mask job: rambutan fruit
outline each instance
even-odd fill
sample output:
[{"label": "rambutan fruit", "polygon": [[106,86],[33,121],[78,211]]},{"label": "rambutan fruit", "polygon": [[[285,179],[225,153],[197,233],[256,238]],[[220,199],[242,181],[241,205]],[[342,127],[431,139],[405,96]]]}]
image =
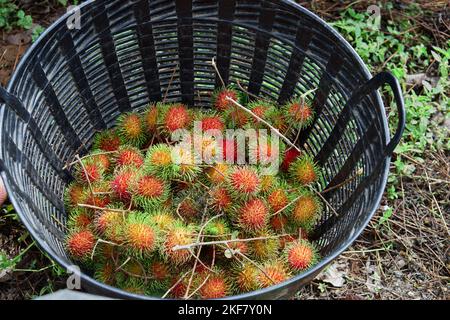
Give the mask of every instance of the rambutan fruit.
[{"label": "rambutan fruit", "polygon": [[302,227],[308,230],[313,226],[315,222],[319,219],[322,212],[322,206],[321,202],[315,195],[308,191],[302,191],[302,195],[296,202],[290,215],[290,219],[294,225]]},{"label": "rambutan fruit", "polygon": [[141,151],[138,149],[134,147],[128,146],[123,146],[119,148],[117,153],[115,157],[116,168],[127,166],[138,168],[142,167],[144,163],[144,157]]},{"label": "rambutan fruit", "polygon": [[289,148],[289,149],[285,151],[283,161],[281,165],[281,167],[282,171],[287,172],[288,172],[290,167],[292,163],[298,159],[301,155],[301,152],[294,148]]},{"label": "rambutan fruit", "polygon": [[187,288],[187,282],[185,279],[181,279],[177,276],[175,276],[171,281],[170,288],[172,288],[170,292],[170,295],[172,298],[179,299],[183,298],[185,296]]},{"label": "rambutan fruit", "polygon": [[288,189],[287,191],[287,186],[283,184],[283,185],[274,188],[268,193],[267,198],[267,202],[271,210],[271,212],[275,213],[278,212],[283,209],[290,203],[289,194]]},{"label": "rambutan fruit", "polygon": [[279,239],[280,246],[280,250],[284,250],[286,246],[290,243],[294,242],[298,239],[297,238],[290,234],[288,234],[281,236]]},{"label": "rambutan fruit", "polygon": [[225,114],[226,121],[227,125],[227,127],[231,129],[238,128],[242,128],[246,126],[251,120],[253,117],[248,113],[239,107],[233,106],[232,109],[228,110]]},{"label": "rambutan fruit", "polygon": [[286,132],[289,127],[289,124],[287,120],[283,110],[276,110],[271,116],[269,120],[269,124],[270,123],[281,132],[283,133]]},{"label": "rambutan fruit", "polygon": [[[250,110],[257,116],[266,121],[270,120],[276,111],[274,105],[268,102],[261,100],[257,101],[255,101],[249,104],[247,107]],[[265,126],[265,125],[260,122],[260,121],[253,117],[251,117],[252,128],[261,128]]]},{"label": "rambutan fruit", "polygon": [[118,118],[117,123],[118,132],[121,139],[122,144],[128,144],[140,149],[142,147],[143,147],[147,140],[147,133],[145,129],[144,122],[140,114],[133,112],[123,114]]},{"label": "rambutan fruit", "polygon": [[270,219],[270,225],[273,230],[278,233],[280,233],[284,231],[288,225],[288,218],[283,214],[281,213],[274,216]]},{"label": "rambutan fruit", "polygon": [[124,222],[124,216],[122,212],[116,211],[105,210],[98,213],[95,219],[95,225],[97,232],[108,240],[118,243],[122,241],[121,232],[122,234],[122,229]]},{"label": "rambutan fruit", "polygon": [[[110,182],[106,181],[100,181],[91,185],[91,188],[88,188],[85,192],[84,200],[84,204],[88,204],[89,205],[98,207],[103,208],[107,207],[111,202],[111,198],[112,190],[110,184]],[[91,211],[96,211],[91,209],[87,209]],[[92,187],[92,192],[90,191]]]},{"label": "rambutan fruit", "polygon": [[239,99],[239,95],[237,91],[231,88],[222,88],[215,91],[212,96],[212,103],[214,108],[221,112],[227,111],[235,106],[232,102],[227,99],[228,97],[234,100],[234,101],[238,101]]},{"label": "rambutan fruit", "polygon": [[128,167],[123,167],[118,170],[114,175],[111,182],[111,187],[113,191],[115,196],[120,200],[125,202],[130,201],[131,197],[130,191],[130,187],[132,183],[136,178],[137,173],[136,173],[135,169]]},{"label": "rambutan fruit", "polygon": [[211,189],[209,193],[210,194],[211,206],[212,209],[223,212],[229,211],[232,207],[233,206],[233,202],[231,197],[229,193],[225,187],[218,185],[218,186]]},{"label": "rambutan fruit", "polygon": [[207,168],[205,171],[206,176],[209,181],[212,185],[217,185],[222,183],[225,182],[227,176],[230,169],[229,165],[225,163],[217,163]]},{"label": "rambutan fruit", "polygon": [[95,269],[94,277],[96,280],[111,286],[113,286],[115,283],[116,268],[114,264],[111,260],[104,259],[100,262],[95,264],[94,271]]},{"label": "rambutan fruit", "polygon": [[192,259],[192,255],[189,249],[173,250],[174,247],[177,246],[187,245],[195,242],[194,231],[196,230],[191,226],[187,226],[181,223],[175,223],[166,233],[164,243],[162,247],[162,255],[171,263],[175,265],[181,265],[186,263]]},{"label": "rambutan fruit", "polygon": [[79,204],[83,203],[85,196],[85,191],[86,193],[85,187],[81,184],[77,182],[73,182],[68,185],[68,186],[65,191],[64,201],[67,207],[77,209]]},{"label": "rambutan fruit", "polygon": [[232,196],[238,199],[248,199],[249,197],[257,195],[261,186],[261,182],[258,174],[256,170],[248,166],[242,167],[237,167],[232,170],[227,178],[227,187],[229,191]]},{"label": "rambutan fruit", "polygon": [[176,177],[177,178],[183,181],[190,182],[194,181],[197,177],[202,171],[202,170],[196,163],[194,155],[192,151],[188,147],[181,145],[177,145],[172,148],[172,160],[179,168],[178,173]]},{"label": "rambutan fruit", "polygon": [[225,126],[224,122],[220,116],[216,115],[205,115],[200,119],[201,123],[201,128],[203,132],[210,131],[208,130],[224,132]]},{"label": "rambutan fruit", "polygon": [[71,257],[78,261],[84,262],[89,260],[93,251],[96,241],[94,234],[90,231],[86,229],[82,230],[73,232],[69,234],[66,240],[66,244],[67,250]]},{"label": "rambutan fruit", "polygon": [[194,200],[195,198],[193,194],[189,193],[182,193],[179,198],[175,200],[176,211],[178,215],[182,217],[184,219],[190,221],[194,219],[200,214],[201,210],[201,209],[198,203]]},{"label": "rambutan fruit", "polygon": [[92,225],[93,219],[92,214],[83,208],[78,208],[73,210],[69,213],[68,225],[67,223],[67,225],[69,229],[74,230],[78,230],[89,229]]},{"label": "rambutan fruit", "polygon": [[151,134],[156,133],[158,128],[159,110],[158,105],[151,104],[144,113],[143,118],[144,124],[147,131],[147,133]]},{"label": "rambutan fruit", "polygon": [[101,163],[95,161],[93,158],[90,157],[82,160],[81,159],[82,165],[78,162],[75,166],[75,171],[74,175],[77,180],[83,184],[94,183],[103,180],[104,178],[105,169]]},{"label": "rambutan fruit", "polygon": [[260,193],[265,195],[274,188],[278,185],[278,179],[276,176],[272,175],[264,175],[260,177],[261,181],[261,184]]},{"label": "rambutan fruit", "polygon": [[136,204],[140,207],[148,211],[159,208],[169,197],[169,187],[165,181],[157,177],[150,175],[138,175],[132,182],[130,185],[130,191]]},{"label": "rambutan fruit", "polygon": [[163,127],[166,132],[170,134],[180,129],[188,129],[192,122],[192,115],[186,106],[182,104],[174,104],[172,105],[167,105],[163,106],[161,114]]},{"label": "rambutan fruit", "polygon": [[97,133],[95,134],[94,139],[93,147],[94,149],[98,149],[105,152],[112,152],[117,150],[121,144],[121,141],[119,136],[116,131],[117,130],[112,129],[108,129],[110,130],[105,130]]},{"label": "rambutan fruit", "polygon": [[91,153],[91,157],[93,160],[93,162],[99,163],[102,167],[105,173],[108,173],[112,171],[112,165],[111,156],[102,152],[103,151],[93,151],[95,152]]},{"label": "rambutan fruit", "polygon": [[318,255],[317,250],[313,244],[306,240],[298,240],[287,245],[285,249],[285,256],[288,264],[290,268],[296,271],[303,271],[308,269],[316,263],[318,259]]},{"label": "rambutan fruit", "polygon": [[172,149],[170,146],[163,144],[159,144],[151,147],[147,152],[145,160],[144,169],[148,174],[152,174],[165,180],[169,180],[178,177],[180,173],[180,166],[174,163],[172,157]]},{"label": "rambutan fruit", "polygon": [[230,229],[228,224],[226,220],[225,219],[217,218],[219,219],[215,219],[207,224],[204,230],[204,234],[216,236],[229,234],[230,233]]},{"label": "rambutan fruit", "polygon": [[256,233],[256,237],[266,238],[267,239],[251,241],[249,244],[249,250],[252,257],[259,261],[265,261],[277,257],[280,248],[280,244],[278,238],[277,239],[273,233],[266,231],[264,231],[257,234]]},{"label": "rambutan fruit", "polygon": [[169,288],[170,281],[172,277],[171,269],[168,264],[164,262],[157,259],[153,259],[155,260],[150,261],[148,268],[148,275],[151,279],[149,283],[150,290],[153,291],[164,290],[165,288]]},{"label": "rambutan fruit", "polygon": [[284,105],[283,109],[285,112],[285,116],[288,123],[295,128],[301,129],[306,127],[312,123],[314,116],[314,112],[312,108],[309,104],[304,101],[300,100],[294,100]]},{"label": "rambutan fruit", "polygon": [[269,210],[263,200],[256,198],[248,201],[241,206],[238,210],[238,223],[241,228],[247,232],[255,232],[263,229],[267,226],[267,222],[269,215]]},{"label": "rambutan fruit", "polygon": [[126,218],[125,225],[123,226],[122,235],[123,239],[130,254],[138,258],[149,255],[154,252],[158,247],[158,232],[155,226],[151,225],[149,221],[148,216],[137,213],[129,213]]},{"label": "rambutan fruit", "polygon": [[156,211],[151,213],[150,212],[149,219],[150,223],[156,226],[156,227],[162,231],[167,231],[176,223],[177,219],[171,214],[167,212],[163,211]]},{"label": "rambutan fruit", "polygon": [[273,143],[271,139],[268,137],[265,139],[259,138],[255,141],[250,143],[248,147],[249,161],[252,164],[266,165],[271,164],[275,162],[280,163],[280,156],[284,151],[284,143],[280,141],[277,144]]},{"label": "rambutan fruit", "polygon": [[318,180],[320,175],[320,172],[318,167],[311,157],[307,155],[305,155],[296,160],[292,163],[289,169],[289,175],[293,183],[297,183],[304,186],[309,185]]},{"label": "rambutan fruit", "polygon": [[287,280],[291,277],[284,263],[280,261],[274,260],[276,261],[267,261],[262,268],[261,272],[259,274],[258,278],[260,284],[263,288],[278,284]]},{"label": "rambutan fruit", "polygon": [[239,293],[244,293],[260,289],[259,275],[260,271],[257,267],[250,263],[243,263],[245,264],[240,264],[231,269],[234,270],[233,277],[235,285]]},{"label": "rambutan fruit", "polygon": [[209,272],[209,276],[210,277],[206,278],[208,275],[205,274],[201,276],[199,280],[204,280],[200,284],[204,282],[203,286],[199,289],[199,297],[202,299],[217,299],[225,297],[231,292],[231,287],[226,276],[223,272],[219,272],[215,273]]}]

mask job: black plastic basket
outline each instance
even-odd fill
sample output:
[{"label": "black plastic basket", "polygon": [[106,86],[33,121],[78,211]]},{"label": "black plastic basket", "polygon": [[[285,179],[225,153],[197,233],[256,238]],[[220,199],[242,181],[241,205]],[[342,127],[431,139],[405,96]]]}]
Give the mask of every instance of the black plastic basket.
[{"label": "black plastic basket", "polygon": [[[86,152],[96,131],[112,126],[120,113],[143,107],[151,101],[160,101],[168,89],[168,101],[181,101],[189,105],[208,107],[210,94],[220,82],[210,62],[214,56],[225,83],[242,83],[250,93],[282,102],[316,88],[310,95],[317,117],[312,126],[303,133],[298,145],[313,154],[325,171],[323,188],[330,188],[352,177],[348,183],[325,194],[326,199],[336,209],[337,215],[327,209],[312,236],[320,248],[323,259],[315,267],[279,285],[230,298],[283,298],[291,296],[350,245],[364,229],[378,206],[386,184],[391,155],[402,134],[405,118],[403,101],[399,84],[390,73],[381,73],[373,78],[362,61],[348,43],[321,19],[295,3],[284,0],[90,0],[81,5],[81,30],[70,30],[66,23],[72,13],[67,14],[52,25],[25,55],[10,82],[7,91],[0,87],[0,121],[1,131],[0,169],[11,200],[25,225],[41,248],[66,269],[71,263],[64,250],[64,224],[67,220],[62,198],[64,190],[72,175],[62,167],[76,154]],[[382,99],[377,89],[386,84],[392,88],[398,109],[398,129],[391,140]],[[119,298],[143,298],[97,282],[85,274],[81,274],[83,288],[92,292]],[[174,81],[168,87],[175,67]]]}]

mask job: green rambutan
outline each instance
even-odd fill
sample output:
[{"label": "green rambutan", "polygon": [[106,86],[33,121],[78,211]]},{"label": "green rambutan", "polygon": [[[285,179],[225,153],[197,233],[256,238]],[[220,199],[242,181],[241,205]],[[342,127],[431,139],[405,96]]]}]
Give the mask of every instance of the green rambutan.
[{"label": "green rambutan", "polygon": [[261,181],[258,174],[256,170],[248,166],[242,167],[237,167],[232,170],[227,178],[227,186],[229,191],[232,196],[238,199],[248,199],[249,197],[257,195],[260,189],[261,185]]},{"label": "green rambutan", "polygon": [[302,100],[294,100],[284,105],[283,109],[285,112],[285,116],[288,123],[295,128],[301,129],[306,127],[312,123],[314,116],[314,111],[309,104]]},{"label": "green rambutan", "polygon": [[184,264],[188,262],[192,259],[192,255],[189,249],[173,250],[174,247],[177,246],[187,245],[195,242],[194,231],[195,229],[191,226],[187,226],[181,223],[176,223],[166,232],[165,239],[162,249],[162,253],[165,258],[171,263],[175,265],[180,265]]},{"label": "green rambutan", "polygon": [[128,144],[140,149],[142,147],[143,147],[147,140],[147,135],[142,117],[137,113],[132,112],[123,114],[118,118],[117,123],[118,132],[120,137],[123,144]]},{"label": "green rambutan", "polygon": [[105,210],[98,213],[95,219],[95,225],[97,232],[108,240],[118,243],[122,241],[121,233],[122,235],[122,229],[124,222],[124,214],[118,211],[113,211]]},{"label": "green rambutan", "polygon": [[168,231],[177,221],[177,220],[171,213],[163,211],[157,211],[150,213],[149,218],[150,223],[154,225],[159,229],[162,231]]},{"label": "green rambutan", "polygon": [[223,112],[232,109],[235,105],[230,101],[226,98],[228,97],[236,101],[240,100],[239,99],[239,95],[237,91],[231,88],[220,88],[222,89],[218,89],[213,93],[212,98],[212,103],[214,108],[221,112]]},{"label": "green rambutan", "polygon": [[229,164],[223,163],[217,163],[207,168],[205,171],[206,176],[209,182],[214,185],[217,185],[226,181],[226,178],[229,172],[230,168]]},{"label": "green rambutan", "polygon": [[204,234],[216,236],[229,234],[230,233],[230,229],[228,224],[226,220],[221,218],[218,218],[208,223],[204,230]]},{"label": "green rambutan", "polygon": [[278,284],[287,280],[291,277],[286,267],[283,262],[275,260],[276,261],[267,261],[262,268],[262,270],[259,274],[258,280],[260,284],[263,288]]},{"label": "green rambutan", "polygon": [[250,263],[243,263],[245,264],[240,264],[233,268],[231,268],[235,270],[233,276],[234,282],[239,294],[240,293],[244,293],[257,290],[261,288],[259,280],[259,275],[260,271],[257,267]]},{"label": "green rambutan", "polygon": [[141,151],[138,149],[134,147],[128,146],[123,146],[119,148],[117,153],[115,157],[116,168],[127,166],[138,168],[142,167],[144,163],[144,157]]},{"label": "green rambutan", "polygon": [[178,167],[178,173],[176,177],[177,178],[183,181],[190,182],[194,181],[197,177],[203,170],[195,163],[195,157],[192,151],[188,148],[181,145],[177,145],[172,148],[172,160]]},{"label": "green rambutan", "polygon": [[139,175],[130,183],[130,191],[136,204],[140,207],[148,211],[155,209],[160,208],[163,203],[168,200],[169,194],[169,187],[165,181],[161,179],[151,175]]},{"label": "green rambutan", "polygon": [[256,260],[260,261],[264,261],[275,258],[277,257],[279,252],[280,246],[279,240],[275,236],[272,232],[263,231],[256,235],[256,237],[267,238],[267,239],[251,241],[249,244],[249,250],[251,254]]},{"label": "green rambutan", "polygon": [[85,187],[81,184],[77,182],[73,182],[68,185],[68,186],[65,191],[65,193],[64,200],[67,207],[76,209],[78,208],[78,204],[83,203],[85,196],[85,191],[86,193]]},{"label": "green rambutan", "polygon": [[226,188],[220,185],[218,185],[210,190],[209,195],[210,193],[211,208],[218,211],[222,212],[226,212],[230,210],[232,208],[233,204],[232,198]]},{"label": "green rambutan", "polygon": [[260,179],[261,179],[261,185],[260,192],[265,195],[270,191],[277,186],[278,186],[278,179],[276,176],[272,175],[262,175]]},{"label": "green rambutan", "polygon": [[111,260],[103,259],[100,263],[96,263],[94,268],[95,270],[94,277],[96,280],[106,284],[112,286],[115,284],[116,268],[114,264]]},{"label": "green rambutan", "polygon": [[289,169],[289,175],[292,181],[299,184],[304,186],[309,185],[318,180],[320,175],[320,172],[318,167],[311,157],[306,155],[294,161],[291,165]]},{"label": "green rambutan", "polygon": [[[223,272],[218,271],[217,273],[208,272],[201,276],[200,277],[199,281],[201,281],[200,285],[204,282],[203,286],[199,289],[199,297],[202,299],[217,299],[225,297],[231,292],[231,287],[226,276]],[[209,275],[207,279],[206,277]]]},{"label": "green rambutan", "polygon": [[296,271],[303,271],[308,269],[316,263],[318,259],[318,254],[316,249],[313,244],[306,240],[299,240],[288,244],[285,250],[285,256],[288,264],[290,268]]},{"label": "green rambutan", "polygon": [[165,180],[169,180],[178,177],[180,173],[180,166],[174,163],[172,159],[172,149],[170,146],[163,144],[159,144],[151,147],[148,151],[145,159],[144,170],[148,173],[156,176],[161,178]]},{"label": "green rambutan", "polygon": [[121,141],[119,136],[116,131],[117,130],[111,129],[109,129],[95,134],[94,139],[93,147],[94,149],[98,149],[105,152],[112,152],[117,150],[121,144]]},{"label": "green rambutan", "polygon": [[125,223],[123,227],[122,234],[123,239],[126,243],[126,247],[131,255],[139,258],[145,256],[147,256],[156,251],[158,247],[158,233],[155,226],[151,225],[147,215],[143,215],[138,213],[129,213],[126,218]]},{"label": "green rambutan", "polygon": [[303,191],[301,196],[296,202],[290,215],[290,220],[297,226],[303,227],[307,230],[311,228],[314,224],[320,217],[322,210],[322,206],[321,202],[315,195],[308,191]]},{"label": "green rambutan", "polygon": [[102,167],[105,173],[108,173],[112,171],[112,163],[110,155],[106,154],[101,151],[94,151],[91,155],[93,162],[99,163]]},{"label": "green rambutan", "polygon": [[66,242],[67,251],[68,251],[71,257],[78,261],[84,262],[89,260],[90,258],[96,242],[96,239],[93,233],[87,229],[73,232],[67,237]]},{"label": "green rambutan", "polygon": [[289,127],[289,124],[286,118],[285,114],[283,110],[276,110],[271,116],[269,120],[271,120],[269,122],[282,133],[286,132]]},{"label": "green rambutan", "polygon": [[256,198],[248,201],[241,206],[238,210],[238,223],[241,229],[247,232],[255,232],[263,229],[267,226],[267,222],[269,217],[269,210],[263,200]]}]

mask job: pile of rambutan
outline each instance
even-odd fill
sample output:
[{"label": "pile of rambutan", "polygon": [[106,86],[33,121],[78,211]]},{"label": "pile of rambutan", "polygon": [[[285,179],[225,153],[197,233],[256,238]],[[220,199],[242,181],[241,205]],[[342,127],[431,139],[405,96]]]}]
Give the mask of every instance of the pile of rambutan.
[{"label": "pile of rambutan", "polygon": [[[320,183],[321,170],[308,153],[297,148],[295,144],[302,131],[313,122],[314,111],[310,103],[301,98],[281,106],[266,100],[250,99],[246,93],[231,87],[218,89],[212,96],[211,110],[205,111],[181,104],[155,103],[142,110],[120,115],[116,126],[95,135],[91,153],[75,159],[71,166],[74,180],[65,190],[65,203],[68,214],[66,248],[70,257],[97,280],[130,292],[158,297],[210,299],[248,292],[280,283],[312,267],[319,259],[318,247],[307,237],[321,219],[322,204],[314,189]],[[239,141],[232,135],[225,135],[233,129],[257,131],[256,141]],[[277,162],[279,170],[265,171],[266,162],[259,161],[265,157]],[[258,130],[276,128],[276,135],[264,141]],[[243,149],[245,155],[237,157]],[[180,141],[181,132],[186,137]],[[273,146],[275,138],[279,143]]]}]

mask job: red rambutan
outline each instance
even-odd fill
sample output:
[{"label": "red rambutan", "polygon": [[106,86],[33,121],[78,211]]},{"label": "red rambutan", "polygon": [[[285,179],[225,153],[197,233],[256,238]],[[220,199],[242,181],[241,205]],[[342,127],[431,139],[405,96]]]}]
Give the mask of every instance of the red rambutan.
[{"label": "red rambutan", "polygon": [[91,231],[87,230],[83,230],[78,232],[75,232],[69,235],[66,242],[67,249],[70,255],[75,259],[79,261],[85,261],[89,259],[92,253],[96,240],[94,235]]},{"label": "red rambutan", "polygon": [[141,257],[144,255],[148,255],[152,253],[157,249],[158,235],[155,227],[150,224],[147,216],[144,216],[137,213],[131,213],[127,215],[127,219],[123,228],[123,238],[126,242],[126,246],[129,250],[129,253],[137,257]]},{"label": "red rambutan", "polygon": [[[222,298],[228,295],[230,291],[230,286],[225,275],[221,273],[217,274],[210,273],[206,281],[200,289],[199,291],[199,295],[201,299],[217,299]],[[199,278],[205,277],[206,275],[205,276]]]},{"label": "red rambutan", "polygon": [[137,148],[141,148],[146,142],[147,136],[143,120],[139,114],[133,112],[122,114],[118,119],[118,132],[121,138],[122,143],[131,145]]},{"label": "red rambutan", "polygon": [[88,210],[77,208],[79,209],[75,209],[69,213],[68,228],[74,230],[79,230],[88,229],[91,225],[93,221],[92,215],[87,211]]},{"label": "red rambutan", "polygon": [[105,152],[112,152],[117,150],[121,144],[121,141],[119,136],[115,130],[111,129],[107,130],[97,133],[94,138],[93,148],[98,149]]},{"label": "red rambutan", "polygon": [[131,199],[131,195],[129,191],[131,183],[135,179],[136,175],[135,171],[131,168],[125,167],[118,170],[115,174],[111,182],[111,187],[115,195],[119,200],[124,201],[128,201]]},{"label": "red rambutan", "polygon": [[308,191],[304,191],[302,197],[299,198],[295,204],[293,210],[292,210],[290,219],[295,225],[300,226],[306,229],[310,229],[319,218],[322,211],[322,206],[320,200],[314,195]]},{"label": "red rambutan", "polygon": [[290,268],[296,271],[301,271],[305,270],[309,268],[317,262],[317,251],[313,245],[309,241],[305,240],[299,240],[289,244],[285,249],[285,253],[288,264]]},{"label": "red rambutan", "polygon": [[237,167],[229,173],[227,184],[228,189],[233,196],[237,198],[247,198],[251,196],[255,196],[258,192],[260,188],[260,179],[256,170],[250,167]]},{"label": "red rambutan", "polygon": [[295,100],[287,104],[284,108],[287,120],[290,124],[296,128],[304,128],[308,126],[312,121],[314,117],[314,112],[310,105],[303,101],[299,100]]},{"label": "red rambutan", "polygon": [[281,165],[281,169],[285,172],[288,172],[290,167],[292,163],[298,159],[301,155],[301,154],[298,150],[294,148],[290,148],[284,153],[284,157],[283,161]]},{"label": "red rambutan", "polygon": [[86,193],[84,186],[76,182],[72,182],[66,189],[65,194],[65,203],[68,207],[73,208],[78,208],[78,204],[83,203],[85,196],[85,191]]},{"label": "red rambutan", "polygon": [[318,180],[320,174],[319,169],[311,157],[305,155],[292,163],[289,170],[289,174],[292,181],[301,185],[308,185]]},{"label": "red rambutan", "polygon": [[168,198],[169,194],[169,190],[166,182],[159,178],[149,175],[137,176],[130,186],[130,190],[133,196],[133,200],[141,207],[149,211],[156,209],[162,205]]},{"label": "red rambutan", "polygon": [[132,147],[126,146],[122,146],[124,147],[119,148],[118,152],[115,158],[116,166],[119,167],[130,166],[138,168],[142,167],[142,166],[144,162],[144,157],[142,153],[139,149]]},{"label": "red rambutan", "polygon": [[290,275],[285,266],[281,261],[269,261],[262,267],[262,271],[259,274],[259,282],[262,287],[267,287],[278,284],[285,281],[289,279]]},{"label": "red rambutan", "polygon": [[260,199],[252,199],[245,203],[238,211],[238,220],[240,227],[244,230],[248,232],[254,232],[262,229],[266,227],[269,213],[269,211],[265,203]]},{"label": "red rambutan", "polygon": [[174,225],[167,231],[165,241],[163,247],[163,255],[167,260],[176,265],[180,265],[186,263],[191,260],[192,256],[189,250],[190,249],[173,250],[174,247],[177,246],[187,245],[196,242],[193,235],[194,231],[192,227],[188,226],[179,223]]},{"label": "red rambutan", "polygon": [[218,186],[210,190],[211,202],[211,207],[216,210],[219,211],[227,211],[231,209],[232,207],[232,199],[227,190],[227,189],[221,186]]},{"label": "red rambutan", "polygon": [[270,225],[275,232],[279,233],[283,232],[288,224],[288,219],[285,215],[280,213],[274,216],[270,219]]},{"label": "red rambutan", "polygon": [[207,168],[205,173],[206,173],[207,178],[213,185],[217,185],[221,183],[225,182],[227,176],[230,168],[228,164],[224,163],[217,163],[212,166]]},{"label": "red rambutan", "polygon": [[201,119],[201,125],[202,131],[215,130],[217,130],[221,132],[225,129],[225,126],[222,120],[219,116],[208,116]]},{"label": "red rambutan", "polygon": [[174,105],[168,106],[166,110],[164,110],[164,126],[166,130],[170,133],[172,133],[179,129],[187,129],[191,123],[192,117],[189,111],[185,105],[181,104],[176,104]]},{"label": "red rambutan", "polygon": [[146,111],[145,111],[143,119],[144,119],[144,123],[148,133],[154,133],[157,131],[158,125],[158,118],[159,110],[158,105],[150,105]]},{"label": "red rambutan", "polygon": [[267,199],[268,204],[270,208],[274,213],[279,211],[284,208],[288,205],[290,201],[289,200],[288,194],[285,188],[281,187],[276,187],[278,188],[275,188],[268,194]]},{"label": "red rambutan", "polygon": [[86,159],[82,160],[83,165],[78,163],[76,166],[75,176],[77,180],[84,184],[93,183],[103,180],[105,171],[103,165],[100,163],[95,161],[91,157]]},{"label": "red rambutan", "polygon": [[226,98],[228,97],[236,101],[238,101],[238,93],[234,90],[230,88],[226,89],[222,89],[218,90],[214,93],[212,98],[213,106],[218,110],[222,112],[230,109],[234,106],[233,102],[230,101]]},{"label": "red rambutan", "polygon": [[121,242],[121,236],[122,228],[124,221],[124,217],[123,213],[116,211],[112,211],[107,210],[100,212],[97,216],[95,220],[95,224],[97,232],[102,236],[106,237],[107,239],[116,243]]}]

